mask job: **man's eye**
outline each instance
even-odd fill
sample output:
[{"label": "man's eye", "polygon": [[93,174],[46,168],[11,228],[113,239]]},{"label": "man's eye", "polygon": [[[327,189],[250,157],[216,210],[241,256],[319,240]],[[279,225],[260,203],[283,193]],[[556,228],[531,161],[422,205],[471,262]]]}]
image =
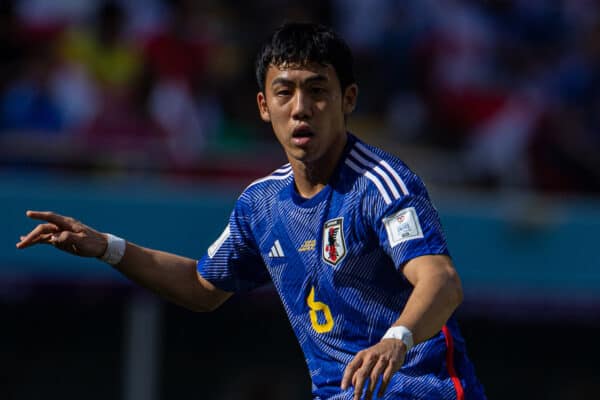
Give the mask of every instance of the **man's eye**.
[{"label": "man's eye", "polygon": [[313,87],[312,89],[311,87],[311,92],[315,95],[321,95],[325,93],[326,91],[326,89],[321,87]]},{"label": "man's eye", "polygon": [[277,96],[287,96],[291,95],[291,90],[287,89],[280,89],[282,90],[277,90],[276,93]]}]

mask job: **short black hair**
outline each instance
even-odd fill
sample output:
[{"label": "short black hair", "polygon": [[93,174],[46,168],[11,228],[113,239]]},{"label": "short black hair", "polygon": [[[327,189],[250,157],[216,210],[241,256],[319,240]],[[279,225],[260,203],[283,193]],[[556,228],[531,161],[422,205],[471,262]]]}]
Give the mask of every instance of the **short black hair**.
[{"label": "short black hair", "polygon": [[305,66],[312,63],[317,63],[323,65],[331,65],[334,69],[340,82],[342,90],[355,82],[352,51],[341,37],[331,29],[323,25],[312,23],[296,23],[286,23],[279,27],[265,42],[258,53],[255,66],[256,77],[259,89],[264,92],[267,72],[270,65],[278,66],[287,65],[294,65]]}]

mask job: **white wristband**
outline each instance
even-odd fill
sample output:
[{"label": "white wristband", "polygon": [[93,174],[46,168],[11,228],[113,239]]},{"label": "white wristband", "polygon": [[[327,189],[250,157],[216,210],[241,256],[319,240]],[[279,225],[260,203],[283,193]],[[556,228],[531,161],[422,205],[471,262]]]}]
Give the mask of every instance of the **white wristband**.
[{"label": "white wristband", "polygon": [[119,237],[115,236],[111,234],[107,234],[107,247],[105,252],[99,259],[109,264],[114,265],[118,264],[124,256],[126,247],[126,241]]},{"label": "white wristband", "polygon": [[403,326],[395,326],[388,329],[384,335],[382,339],[395,339],[402,340],[405,345],[408,353],[414,345],[412,332],[407,328]]}]

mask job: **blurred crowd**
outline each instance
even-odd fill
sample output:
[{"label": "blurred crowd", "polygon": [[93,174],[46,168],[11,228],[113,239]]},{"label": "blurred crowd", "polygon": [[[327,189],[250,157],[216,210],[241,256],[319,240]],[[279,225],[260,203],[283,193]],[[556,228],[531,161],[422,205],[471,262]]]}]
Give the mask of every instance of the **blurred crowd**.
[{"label": "blurred crowd", "polygon": [[286,20],[310,20],[332,25],[346,38],[354,51],[361,94],[357,114],[350,119],[361,129],[357,133],[375,137],[392,149],[430,149],[431,164],[440,166],[432,176],[442,183],[497,187],[528,188],[546,192],[600,193],[600,4],[593,0],[566,0],[549,2],[534,0],[307,0],[300,2],[277,0],[238,1],[146,0],[96,1],[56,0],[0,0],[0,153],[0,165],[65,164],[71,166],[112,166],[181,172],[208,169],[220,160],[261,152],[267,158],[264,141],[271,138],[271,129],[260,121],[256,110],[253,62],[258,45],[272,29]]}]

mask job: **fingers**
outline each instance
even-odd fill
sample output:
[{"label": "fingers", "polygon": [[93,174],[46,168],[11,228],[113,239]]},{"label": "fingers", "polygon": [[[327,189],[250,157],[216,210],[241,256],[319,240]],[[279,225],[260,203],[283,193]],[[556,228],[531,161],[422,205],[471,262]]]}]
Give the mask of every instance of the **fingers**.
[{"label": "fingers", "polygon": [[378,383],[381,378],[381,384],[377,393],[377,397],[382,397],[386,390],[394,373],[400,369],[404,361],[406,350],[405,346],[402,346],[400,341],[388,340],[384,340],[375,345],[358,353],[355,357],[348,365],[344,373],[341,386],[342,390],[346,390],[350,385],[354,386],[354,391],[353,400],[360,400],[364,390],[364,400],[371,400],[373,396]]},{"label": "fingers", "polygon": [[50,243],[56,247],[64,251],[74,254],[78,254],[79,252],[78,246],[76,244],[77,239],[79,238],[78,234],[71,232],[67,231],[63,231],[58,234],[53,234],[50,239]]},{"label": "fingers", "polygon": [[[377,358],[369,355],[370,356],[366,356],[361,367],[354,375],[354,400],[359,400],[364,389],[365,384],[367,380],[370,376],[373,367],[377,361]],[[368,395],[364,398],[369,399]]]},{"label": "fingers", "polygon": [[55,225],[64,230],[72,230],[74,225],[76,221],[72,218],[60,215],[53,212],[45,211],[32,211],[30,210],[25,213],[29,218],[46,221]]},{"label": "fingers", "polygon": [[369,384],[367,388],[367,391],[365,395],[365,399],[368,400],[372,399],[373,393],[380,376],[384,373],[390,362],[384,357],[380,357],[371,372],[369,379]]},{"label": "fingers", "polygon": [[29,233],[25,236],[22,236],[19,243],[15,246],[20,249],[25,248],[32,245],[40,243],[50,243],[53,234],[57,233],[59,229],[55,224],[49,223],[44,224],[40,224]]},{"label": "fingers", "polygon": [[344,372],[341,385],[341,390],[346,390],[350,385],[353,381],[354,374],[358,368],[362,365],[362,360],[361,353],[358,353],[356,357],[349,363]]},{"label": "fingers", "polygon": [[106,249],[107,244],[105,235],[91,228],[72,218],[63,216],[52,212],[44,211],[30,211],[25,212],[29,218],[41,220],[47,222],[38,225],[30,233],[25,236],[21,236],[19,242],[15,245],[19,250],[39,243],[50,244],[60,249],[69,253],[84,257],[98,257],[103,254]]},{"label": "fingers", "polygon": [[383,374],[382,382],[379,389],[378,393],[378,397],[383,397],[394,371],[394,367],[393,363],[389,363]]}]

